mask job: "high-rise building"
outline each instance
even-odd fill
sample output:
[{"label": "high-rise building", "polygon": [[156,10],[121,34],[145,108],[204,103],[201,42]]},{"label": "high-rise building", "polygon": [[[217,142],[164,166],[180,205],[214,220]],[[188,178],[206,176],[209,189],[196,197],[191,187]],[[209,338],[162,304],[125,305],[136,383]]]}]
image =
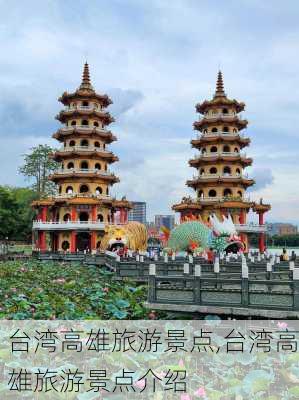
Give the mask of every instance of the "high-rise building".
[{"label": "high-rise building", "polygon": [[267,225],[267,231],[270,236],[277,235],[288,235],[297,234],[298,232],[298,227],[295,225],[288,223],[270,223],[268,224]]},{"label": "high-rise building", "polygon": [[132,205],[132,209],[129,211],[128,216],[128,221],[135,221],[139,222],[143,224],[146,224],[146,202],[134,201],[129,203]]},{"label": "high-rise building", "polygon": [[37,211],[37,219],[33,224],[33,234],[36,250],[45,251],[49,248],[53,251],[70,251],[95,250],[100,247],[101,241],[105,233],[105,225],[115,222],[115,215],[118,215],[119,223],[126,223],[128,211],[132,206],[126,199],[116,200],[110,196],[110,189],[113,184],[119,182],[119,178],[108,169],[109,165],[119,160],[108,147],[116,138],[107,127],[114,119],[106,109],[112,102],[107,95],[97,93],[91,84],[87,62],[84,67],[82,82],[78,89],[72,93],[64,92],[59,100],[65,107],[56,117],[63,125],[52,136],[62,143],[62,147],[53,154],[53,158],[61,165],[49,178],[57,185],[59,195],[33,202],[33,206]]},{"label": "high-rise building", "polygon": [[[207,223],[210,214],[214,213],[221,219],[223,215],[230,214],[239,231],[246,252],[248,248],[248,241],[247,232],[260,232],[260,240],[259,245],[260,251],[264,251],[265,246],[264,239],[264,233],[266,229],[264,225],[264,213],[270,209],[270,205],[263,203],[262,198],[258,204],[246,197],[246,189],[256,183],[244,173],[244,169],[252,164],[252,160],[241,151],[250,144],[250,139],[241,133],[247,126],[248,122],[239,115],[244,110],[245,104],[234,99],[229,99],[225,94],[222,75],[219,70],[215,94],[211,100],[207,100],[196,105],[196,110],[202,117],[194,123],[194,129],[200,132],[191,142],[192,147],[199,150],[199,154],[189,161],[189,166],[196,168],[196,174],[186,184],[196,191],[196,199],[185,197],[180,203],[173,206],[174,211],[180,212],[181,222],[192,219],[199,219]],[[245,222],[250,208],[259,215],[259,223],[256,227]]]},{"label": "high-rise building", "polygon": [[163,226],[170,230],[171,230],[174,228],[175,222],[175,216],[173,215],[155,215],[155,225],[157,229],[159,229]]}]

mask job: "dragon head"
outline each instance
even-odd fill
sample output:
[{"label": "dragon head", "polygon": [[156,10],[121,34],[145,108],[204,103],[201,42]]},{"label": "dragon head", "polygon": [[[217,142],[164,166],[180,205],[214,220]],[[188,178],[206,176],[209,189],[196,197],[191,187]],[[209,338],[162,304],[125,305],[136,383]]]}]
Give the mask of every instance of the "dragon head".
[{"label": "dragon head", "polygon": [[243,249],[243,244],[240,237],[238,235],[236,228],[230,215],[226,216],[222,216],[223,220],[221,223],[215,214],[211,214],[210,219],[211,227],[212,229],[211,246],[217,250],[223,251],[229,247],[233,246],[238,249]]}]

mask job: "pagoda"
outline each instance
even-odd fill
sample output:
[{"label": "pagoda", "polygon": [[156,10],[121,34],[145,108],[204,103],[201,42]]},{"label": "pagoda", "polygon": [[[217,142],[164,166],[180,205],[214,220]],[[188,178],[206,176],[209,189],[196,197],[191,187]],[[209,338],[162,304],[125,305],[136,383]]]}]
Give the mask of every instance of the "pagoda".
[{"label": "pagoda", "polygon": [[[199,132],[196,138],[191,141],[192,147],[200,151],[195,158],[189,160],[189,165],[196,169],[196,174],[186,184],[196,191],[196,199],[184,197],[180,203],[173,206],[173,210],[180,212],[180,222],[197,219],[208,224],[210,214],[215,213],[219,219],[230,214],[244,244],[244,250],[248,251],[248,233],[252,232],[259,233],[259,249],[262,253],[265,249],[265,242],[264,238],[266,229],[264,222],[264,213],[270,209],[270,205],[263,203],[262,198],[258,204],[250,200],[246,195],[246,190],[256,182],[244,172],[246,167],[251,165],[253,160],[245,154],[242,150],[250,144],[250,139],[241,132],[247,128],[248,122],[239,115],[245,108],[245,104],[234,99],[229,99],[225,94],[222,74],[219,70],[215,93],[212,100],[207,100],[196,105],[196,110],[202,117],[194,123],[194,129]],[[247,224],[247,214],[251,209],[260,216],[258,224]]]},{"label": "pagoda", "polygon": [[128,210],[132,208],[130,203],[125,199],[117,200],[111,197],[110,190],[113,184],[119,182],[119,178],[109,169],[110,164],[118,161],[118,157],[109,149],[109,145],[117,139],[107,127],[115,120],[106,109],[113,101],[105,94],[100,94],[95,91],[90,81],[89,66],[85,63],[81,85],[75,92],[71,93],[64,92],[59,100],[65,107],[55,118],[64,125],[52,137],[57,139],[63,146],[51,156],[58,162],[59,168],[48,178],[56,184],[57,192],[55,196],[34,202],[33,206],[37,212],[37,218],[33,225],[33,240],[35,249],[39,251],[66,251],[70,252],[85,251],[96,251],[100,246],[107,224],[126,224],[128,219]]}]

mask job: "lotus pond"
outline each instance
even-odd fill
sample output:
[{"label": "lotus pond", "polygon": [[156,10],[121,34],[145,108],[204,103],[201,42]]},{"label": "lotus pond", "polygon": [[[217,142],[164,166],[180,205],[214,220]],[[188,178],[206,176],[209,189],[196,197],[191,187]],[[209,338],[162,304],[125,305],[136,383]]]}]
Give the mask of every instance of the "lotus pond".
[{"label": "lotus pond", "polygon": [[0,318],[11,319],[139,319],[158,318],[156,314],[145,309],[142,302],[146,300],[147,292],[146,286],[141,286],[129,281],[123,282],[117,282],[112,279],[112,273],[98,267],[67,263],[40,262],[35,260],[31,260],[27,262],[22,261],[0,262]]}]

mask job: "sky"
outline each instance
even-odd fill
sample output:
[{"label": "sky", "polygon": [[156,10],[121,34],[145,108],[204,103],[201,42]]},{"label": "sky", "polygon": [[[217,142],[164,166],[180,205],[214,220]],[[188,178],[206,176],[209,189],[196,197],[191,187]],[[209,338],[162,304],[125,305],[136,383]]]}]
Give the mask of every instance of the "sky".
[{"label": "sky", "polygon": [[154,215],[171,213],[171,205],[194,192],[184,184],[196,172],[187,163],[197,152],[190,147],[190,140],[196,136],[191,124],[200,117],[195,113],[195,104],[213,96],[218,68],[223,72],[225,90],[229,98],[234,98],[247,104],[242,116],[250,122],[245,133],[252,139],[246,153],[255,160],[248,172],[257,182],[250,192],[251,199],[272,203],[272,210],[267,215],[267,220],[299,223],[299,165],[299,131],[296,127],[299,123],[299,2],[289,0],[282,5],[281,1],[229,0],[225,1],[177,0],[153,0],[25,1],[1,1],[0,32],[0,167],[0,184],[22,186],[30,184],[17,172],[24,156],[34,145],[45,144],[60,146],[50,137],[60,126],[55,116],[63,106],[56,100],[66,90],[70,92],[79,87],[84,61],[89,61],[92,84],[98,92],[108,94],[113,101],[110,111],[117,121],[110,126],[119,140],[110,146],[120,160],[111,167],[122,181],[113,187],[113,194],[119,197],[126,195],[129,200],[147,201],[148,220],[152,220]]}]

